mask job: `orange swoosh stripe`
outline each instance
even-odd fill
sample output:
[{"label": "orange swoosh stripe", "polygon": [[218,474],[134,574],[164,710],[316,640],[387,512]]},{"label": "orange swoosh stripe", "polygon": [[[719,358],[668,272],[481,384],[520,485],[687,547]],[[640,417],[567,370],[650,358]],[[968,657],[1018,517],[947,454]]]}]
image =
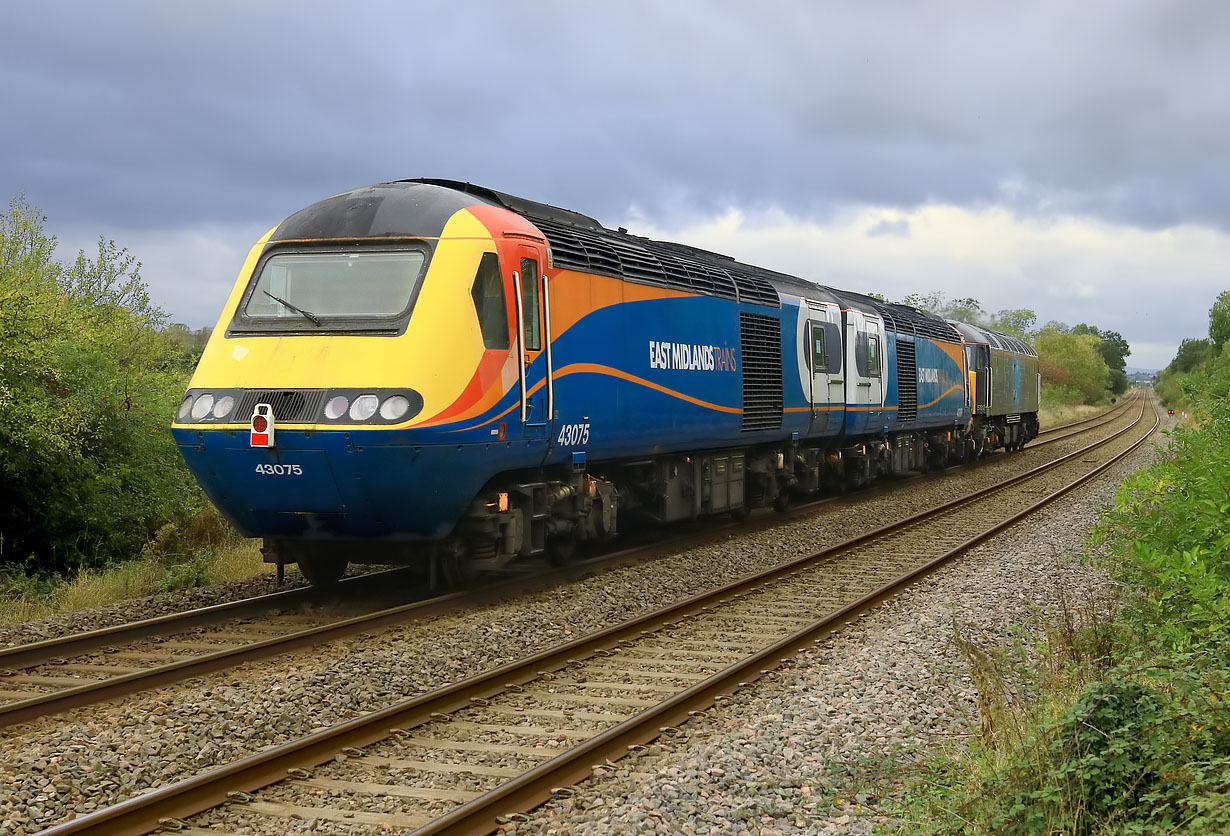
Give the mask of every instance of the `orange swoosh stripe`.
[{"label": "orange swoosh stripe", "polygon": [[[584,363],[567,365],[553,373],[553,379],[557,380],[570,374],[589,373],[614,377],[656,390],[668,395],[702,407],[730,414],[742,415],[743,409],[711,403],[605,365]],[[866,411],[874,409],[882,409],[886,411],[896,410],[897,406],[886,406],[870,405],[861,407],[840,405],[816,406],[816,411],[845,409],[849,411]],[[498,415],[481,424],[450,431],[461,432],[480,428],[496,421],[510,413],[519,404],[515,404]],[[962,390],[961,385],[953,385],[940,396],[931,402],[919,406],[920,409],[934,405],[955,390]],[[539,381],[527,391],[527,396],[532,395],[545,385],[544,381]],[[796,408],[785,408],[784,412],[795,412],[812,411],[812,406]]]},{"label": "orange swoosh stripe", "polygon": [[928,403],[919,405],[917,408],[922,409],[932,406],[942,400],[954,391],[964,391],[964,387],[958,384],[954,384],[937,398]]},{"label": "orange swoosh stripe", "polygon": [[[711,403],[671,389],[611,367],[598,364],[579,363],[566,366],[553,372],[552,379],[556,380],[572,374],[587,373],[609,376],[629,381],[705,408],[730,414],[741,415],[744,411],[740,408]],[[515,404],[503,412],[483,423],[450,431],[459,432],[481,428],[505,416],[520,404]],[[540,380],[527,391],[527,397],[534,394],[545,384]]]},{"label": "orange swoosh stripe", "polygon": [[597,364],[580,363],[566,366],[554,372],[553,378],[558,379],[572,374],[589,373],[610,376],[625,380],[659,391],[668,395],[705,408],[730,414],[741,415],[743,412],[742,408],[732,407],[711,403],[680,392],[611,367]]}]

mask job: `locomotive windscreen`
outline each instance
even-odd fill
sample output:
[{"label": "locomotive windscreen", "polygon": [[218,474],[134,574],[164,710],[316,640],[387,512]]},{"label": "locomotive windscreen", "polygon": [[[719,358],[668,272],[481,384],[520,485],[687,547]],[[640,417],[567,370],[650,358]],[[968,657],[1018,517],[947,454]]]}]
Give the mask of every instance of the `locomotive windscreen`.
[{"label": "locomotive windscreen", "polygon": [[317,322],[322,319],[347,320],[391,319],[402,316],[410,305],[423,272],[425,253],[419,250],[389,252],[294,252],[273,254],[266,260],[242,307],[242,317],[249,323]]}]

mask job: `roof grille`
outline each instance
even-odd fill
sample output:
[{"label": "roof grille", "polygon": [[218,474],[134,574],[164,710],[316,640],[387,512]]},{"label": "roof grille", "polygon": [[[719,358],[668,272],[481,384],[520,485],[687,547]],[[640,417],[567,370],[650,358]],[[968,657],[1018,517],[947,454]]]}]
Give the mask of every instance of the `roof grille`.
[{"label": "roof grille", "polygon": [[554,265],[560,268],[611,276],[641,283],[747,303],[780,307],[780,300],[776,290],[767,278],[770,273],[700,249],[599,229],[577,227],[528,213],[528,218],[546,235],[550,245]]}]

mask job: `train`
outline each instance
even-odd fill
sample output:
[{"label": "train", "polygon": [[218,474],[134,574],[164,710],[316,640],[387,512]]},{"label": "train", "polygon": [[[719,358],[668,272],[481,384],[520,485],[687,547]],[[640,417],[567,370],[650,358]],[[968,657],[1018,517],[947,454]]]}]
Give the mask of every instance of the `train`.
[{"label": "train", "polygon": [[911,472],[946,467],[998,450],[1015,451],[1037,436],[1041,381],[1037,353],[1022,340],[975,325],[744,263],[718,253],[610,229],[586,215],[456,180],[412,179],[375,184],[328,197],[293,214],[260,238],[248,253],[171,426],[179,450],[210,500],[242,535],[261,538],[266,562],[297,565],[311,584],[328,585],[352,563],[424,566],[434,583],[464,586],[478,573],[539,555],[558,565],[574,559],[578,545],[609,540],[623,528],[747,512]]}]

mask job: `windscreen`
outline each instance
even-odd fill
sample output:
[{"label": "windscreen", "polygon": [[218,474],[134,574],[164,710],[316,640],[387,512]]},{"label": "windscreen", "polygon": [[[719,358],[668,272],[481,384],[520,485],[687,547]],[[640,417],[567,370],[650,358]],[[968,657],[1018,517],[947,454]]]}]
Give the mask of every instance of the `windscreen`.
[{"label": "windscreen", "polygon": [[319,325],[321,320],[388,319],[397,317],[408,309],[421,276],[426,254],[418,250],[388,252],[278,253],[267,259],[242,312],[244,319],[276,324],[310,321]]}]

